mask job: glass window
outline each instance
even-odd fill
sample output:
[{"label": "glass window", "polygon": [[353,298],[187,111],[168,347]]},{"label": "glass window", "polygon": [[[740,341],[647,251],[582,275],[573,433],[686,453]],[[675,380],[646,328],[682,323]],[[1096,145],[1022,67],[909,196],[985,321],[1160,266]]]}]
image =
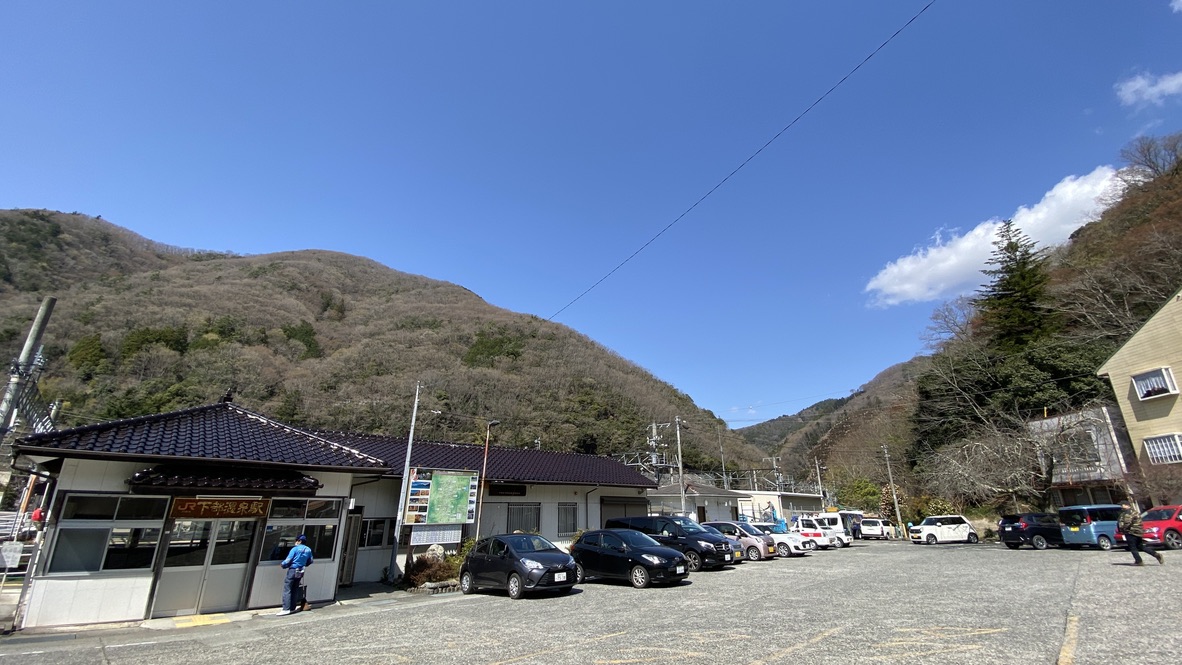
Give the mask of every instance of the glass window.
[{"label": "glass window", "polygon": [[1133,376],[1132,381],[1139,399],[1144,400],[1163,395],[1174,394],[1178,392],[1170,368],[1162,367]]},{"label": "glass window", "polygon": [[209,520],[177,520],[174,525],[165,557],[164,567],[199,566],[204,566],[209,548],[213,522]]},{"label": "glass window", "polygon": [[614,548],[619,549],[623,547],[623,541],[614,534],[603,534],[603,547],[608,548]]},{"label": "glass window", "polygon": [[245,563],[249,562],[250,549],[256,525],[256,521],[224,521],[219,524],[217,536],[214,546],[214,551],[211,564],[234,564]]},{"label": "glass window", "polygon": [[509,503],[508,508],[507,527],[508,531],[538,532],[540,528],[540,519],[541,505],[537,503]]},{"label": "glass window", "polygon": [[162,530],[158,528],[118,528],[111,529],[107,545],[106,557],[103,563],[103,570],[147,569],[152,567]]},{"label": "glass window", "polygon": [[560,503],[558,506],[558,536],[574,534],[578,529],[577,525],[578,507],[577,503]]},{"label": "glass window", "polygon": [[313,552],[314,559],[329,560],[333,559],[335,548],[335,539],[336,525],[307,525],[304,532],[307,537],[307,543]]},{"label": "glass window", "polygon": [[488,553],[490,541],[489,540],[485,540],[478,543],[473,549],[473,554],[486,554]]},{"label": "glass window", "polygon": [[336,499],[315,499],[307,501],[307,511],[306,518],[310,520],[315,519],[336,519],[340,517],[341,505],[341,501]]},{"label": "glass window", "polygon": [[116,520],[163,520],[166,516],[169,499],[162,497],[122,497],[119,502]]},{"label": "glass window", "polygon": [[49,567],[49,573],[92,572],[100,570],[108,539],[110,528],[73,528],[60,530],[57,536],[53,557]]},{"label": "glass window", "polygon": [[602,545],[602,537],[600,533],[584,534],[580,539],[579,542],[587,546],[598,547]]},{"label": "glass window", "polygon": [[301,499],[276,499],[272,500],[270,513],[269,517],[273,519],[304,519],[308,501]]},{"label": "glass window", "polygon": [[108,496],[77,494],[67,496],[61,515],[61,520],[110,520],[114,519],[119,499],[117,496]]},{"label": "glass window", "polygon": [[368,519],[363,520],[359,545],[361,547],[379,547],[389,545],[386,541],[385,536],[389,528],[390,519]]},{"label": "glass window", "polygon": [[1179,445],[1179,436],[1172,433],[1144,439],[1144,448],[1152,464],[1158,464],[1182,462],[1182,445]]},{"label": "glass window", "polygon": [[303,525],[268,525],[265,531],[261,553],[260,560],[265,561],[281,561],[285,559],[290,550],[294,546],[296,537],[303,532]]}]

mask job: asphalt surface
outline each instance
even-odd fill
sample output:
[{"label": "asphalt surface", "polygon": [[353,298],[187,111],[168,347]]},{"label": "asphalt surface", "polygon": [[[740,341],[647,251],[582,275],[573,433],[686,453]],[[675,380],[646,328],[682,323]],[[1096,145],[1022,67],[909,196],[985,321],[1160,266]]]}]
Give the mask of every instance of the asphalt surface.
[{"label": "asphalt surface", "polygon": [[798,558],[745,563],[719,571],[695,573],[681,586],[638,590],[619,582],[588,582],[566,596],[538,596],[512,601],[502,591],[482,591],[472,595],[385,592],[280,618],[271,611],[218,615],[184,623],[19,632],[0,639],[0,663],[142,664],[211,663],[436,663],[548,665],[575,663],[701,663],[739,665],[782,663],[1072,663],[1177,663],[1182,619],[1182,552],[1166,552],[1165,567],[1148,558],[1145,566],[1135,568],[1127,551],[1006,549],[996,544],[926,546],[876,541]]}]

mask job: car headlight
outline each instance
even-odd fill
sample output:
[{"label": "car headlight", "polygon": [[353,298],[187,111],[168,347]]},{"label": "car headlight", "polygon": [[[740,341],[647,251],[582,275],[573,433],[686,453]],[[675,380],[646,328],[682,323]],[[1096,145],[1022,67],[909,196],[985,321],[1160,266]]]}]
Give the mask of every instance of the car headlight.
[{"label": "car headlight", "polygon": [[655,555],[645,553],[647,554],[642,554],[640,558],[654,565],[663,565],[667,563],[665,559]]},{"label": "car headlight", "polygon": [[1158,532],[1160,527],[1155,526],[1147,529],[1145,530],[1150,533],[1154,533]]},{"label": "car headlight", "polygon": [[714,549],[714,544],[708,541],[701,540],[697,542],[698,546],[704,549]]},{"label": "car headlight", "polygon": [[539,570],[545,568],[542,564],[532,559],[524,558],[520,560],[522,564],[527,570]]}]

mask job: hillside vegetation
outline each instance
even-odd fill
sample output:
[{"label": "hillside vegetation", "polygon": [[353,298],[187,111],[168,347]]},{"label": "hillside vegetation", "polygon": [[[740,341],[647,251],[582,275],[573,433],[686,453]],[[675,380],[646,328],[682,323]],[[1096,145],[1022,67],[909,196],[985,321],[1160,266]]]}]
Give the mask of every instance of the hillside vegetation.
[{"label": "hillside vegetation", "polygon": [[[423,385],[416,438],[483,443],[488,420],[501,421],[491,430],[494,444],[616,455],[644,449],[649,424],[680,417],[699,426],[681,432],[688,466],[718,471],[718,428],[725,425],[671,386],[566,326],[492,307],[463,287],[396,271],[364,258],[316,250],[249,256],[174,248],[156,243],[97,218],[37,210],[0,211],[0,343],[8,357],[17,356],[44,295],[58,299],[43,341],[47,363],[38,386],[44,398],[64,402],[59,424],[65,426],[153,413],[213,402],[228,391],[246,407],[290,423],[324,429],[405,434],[409,429],[416,381]],[[728,463],[749,464],[761,453],[737,436],[725,433]]]}]

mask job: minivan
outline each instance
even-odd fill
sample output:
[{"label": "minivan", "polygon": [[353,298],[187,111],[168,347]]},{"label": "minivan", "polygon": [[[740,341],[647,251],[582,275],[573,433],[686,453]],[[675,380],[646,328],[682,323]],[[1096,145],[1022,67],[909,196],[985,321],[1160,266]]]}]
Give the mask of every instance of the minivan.
[{"label": "minivan", "polygon": [[1103,550],[1110,550],[1115,542],[1118,519],[1122,509],[1120,505],[1110,504],[1080,505],[1063,507],[1058,510],[1060,528],[1065,546],[1073,548],[1084,546],[1093,546]]},{"label": "minivan", "polygon": [[732,563],[734,558],[730,540],[724,536],[709,532],[692,519],[682,516],[631,516],[608,519],[604,527],[610,529],[616,528],[633,529],[650,536],[664,546],[681,551],[686,559],[686,564],[690,572],[697,572],[703,568],[719,567]]}]

